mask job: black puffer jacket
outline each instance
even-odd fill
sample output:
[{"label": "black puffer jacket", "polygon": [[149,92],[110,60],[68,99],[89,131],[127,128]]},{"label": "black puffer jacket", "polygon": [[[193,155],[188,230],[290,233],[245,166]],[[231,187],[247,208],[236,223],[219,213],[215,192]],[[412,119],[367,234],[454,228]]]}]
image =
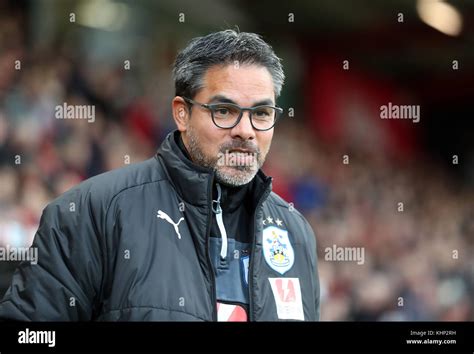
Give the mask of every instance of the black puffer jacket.
[{"label": "black puffer jacket", "polygon": [[[209,255],[209,238],[212,210],[213,173],[190,162],[176,144],[177,132],[169,134],[154,158],[91,178],[73,188],[52,202],[45,208],[32,247],[38,247],[38,264],[23,262],[14,274],[12,283],[0,304],[0,319],[31,320],[164,321],[217,321],[215,278]],[[306,320],[319,320],[319,286],[315,238],[311,227],[301,214],[271,191],[271,180],[260,171],[251,183],[254,212],[253,222],[250,227],[254,234],[248,273],[249,295],[249,321]]]}]

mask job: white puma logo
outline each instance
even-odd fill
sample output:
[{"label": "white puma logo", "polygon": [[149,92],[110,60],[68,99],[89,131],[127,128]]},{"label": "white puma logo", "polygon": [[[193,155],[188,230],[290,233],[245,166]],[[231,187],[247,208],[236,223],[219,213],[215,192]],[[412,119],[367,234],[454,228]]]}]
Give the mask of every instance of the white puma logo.
[{"label": "white puma logo", "polygon": [[181,237],[178,226],[179,226],[180,222],[184,220],[184,217],[181,217],[177,223],[174,223],[172,219],[164,212],[160,210],[158,210],[157,215],[157,217],[165,220],[171,224],[172,224],[177,234],[178,239],[181,239]]}]

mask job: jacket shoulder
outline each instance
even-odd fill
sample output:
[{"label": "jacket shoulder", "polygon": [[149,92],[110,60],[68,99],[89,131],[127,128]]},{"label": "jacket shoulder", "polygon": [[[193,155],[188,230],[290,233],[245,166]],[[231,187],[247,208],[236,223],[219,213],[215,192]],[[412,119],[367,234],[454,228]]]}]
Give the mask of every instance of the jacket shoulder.
[{"label": "jacket shoulder", "polygon": [[127,189],[144,184],[157,182],[166,178],[159,163],[154,157],[150,159],[124,167],[113,170],[88,178],[64,193],[50,203],[60,202],[63,198],[68,198],[72,195],[83,194],[90,194],[90,197],[95,200],[100,199],[110,200],[119,193]]},{"label": "jacket shoulder", "polygon": [[282,198],[282,197],[277,194],[273,192],[271,192],[266,202],[271,204],[279,208],[282,208],[291,213],[290,215],[295,215],[297,220],[300,222],[307,223],[307,221],[305,217],[296,209],[292,203],[289,203]]},{"label": "jacket shoulder", "polygon": [[277,194],[272,191],[269,196],[265,202],[273,206],[273,208],[278,208],[278,211],[284,215],[290,222],[290,226],[295,229],[301,229],[305,231],[300,234],[305,235],[302,237],[308,237],[304,240],[311,243],[315,242],[315,238],[313,229],[310,224],[304,216],[295,208],[293,204],[289,203]]}]

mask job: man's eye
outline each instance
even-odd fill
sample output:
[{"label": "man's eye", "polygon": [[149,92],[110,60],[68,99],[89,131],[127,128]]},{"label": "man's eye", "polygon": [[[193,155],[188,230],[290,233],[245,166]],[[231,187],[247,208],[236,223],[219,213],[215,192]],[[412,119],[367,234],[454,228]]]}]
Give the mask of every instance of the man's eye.
[{"label": "man's eye", "polygon": [[227,108],[217,108],[215,112],[220,115],[225,115],[229,114],[229,109]]},{"label": "man's eye", "polygon": [[266,118],[270,117],[270,112],[267,110],[258,110],[254,112],[254,116],[256,116],[258,118]]}]

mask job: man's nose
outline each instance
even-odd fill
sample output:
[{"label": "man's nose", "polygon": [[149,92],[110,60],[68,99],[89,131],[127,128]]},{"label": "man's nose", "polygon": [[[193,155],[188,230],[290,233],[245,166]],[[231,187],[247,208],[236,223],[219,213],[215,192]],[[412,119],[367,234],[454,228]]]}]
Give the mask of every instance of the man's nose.
[{"label": "man's nose", "polygon": [[250,119],[250,112],[248,111],[244,111],[240,121],[239,122],[236,126],[231,129],[231,136],[234,138],[239,138],[243,140],[253,140],[255,137],[255,131],[253,127],[252,126]]}]

